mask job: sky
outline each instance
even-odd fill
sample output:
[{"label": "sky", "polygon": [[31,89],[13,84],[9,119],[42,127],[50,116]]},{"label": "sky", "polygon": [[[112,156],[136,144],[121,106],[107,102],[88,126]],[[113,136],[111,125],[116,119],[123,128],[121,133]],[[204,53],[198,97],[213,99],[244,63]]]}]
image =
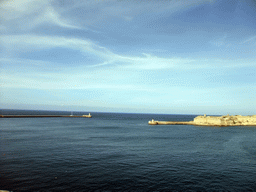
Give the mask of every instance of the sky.
[{"label": "sky", "polygon": [[172,114],[249,115],[256,115],[256,0],[195,0],[191,1],[179,0],[128,0],[75,0],[0,0],[0,108],[7,109],[55,110],[97,112],[154,113]]}]

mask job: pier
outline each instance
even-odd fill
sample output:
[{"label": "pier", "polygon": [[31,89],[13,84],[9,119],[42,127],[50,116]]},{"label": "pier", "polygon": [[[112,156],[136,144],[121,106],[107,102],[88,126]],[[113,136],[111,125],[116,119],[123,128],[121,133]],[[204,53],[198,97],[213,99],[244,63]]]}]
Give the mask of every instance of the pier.
[{"label": "pier", "polygon": [[48,118],[57,117],[72,118],[90,118],[92,117],[90,113],[88,114],[90,115],[0,115],[0,118]]},{"label": "pier", "polygon": [[194,124],[193,121],[184,122],[178,121],[155,121],[153,118],[151,122],[150,120],[148,123],[150,125],[192,125]]}]

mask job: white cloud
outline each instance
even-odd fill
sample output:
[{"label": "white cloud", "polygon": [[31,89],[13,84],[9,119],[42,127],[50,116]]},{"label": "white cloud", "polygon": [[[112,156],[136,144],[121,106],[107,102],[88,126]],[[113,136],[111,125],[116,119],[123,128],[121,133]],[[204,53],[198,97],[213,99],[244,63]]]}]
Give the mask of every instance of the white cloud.
[{"label": "white cloud", "polygon": [[30,51],[44,49],[48,49],[60,47],[63,48],[67,48],[80,51],[98,55],[98,56],[110,58],[109,57],[114,54],[106,49],[106,48],[99,46],[88,40],[79,39],[75,38],[57,37],[49,36],[25,35],[2,35],[0,39],[1,44],[7,49],[16,52]]},{"label": "white cloud", "polygon": [[171,14],[193,7],[199,6],[206,3],[211,3],[215,1],[211,0],[204,0],[182,1],[177,0],[167,1],[126,1],[108,0],[100,1],[90,0],[85,1],[75,1],[62,4],[62,8],[58,9],[69,14],[74,19],[79,17],[79,23],[87,28],[91,26],[93,27],[100,28],[101,23],[106,22],[110,20],[117,19],[121,19],[127,21],[127,22],[136,21],[137,17],[147,14],[147,15],[142,22],[147,22],[153,19],[159,18],[158,16],[166,13]]},{"label": "white cloud", "polygon": [[30,51],[44,49],[49,49],[59,47],[72,49],[87,53],[94,54],[106,60],[102,63],[98,64],[97,66],[101,65],[114,64],[125,64],[129,68],[146,69],[144,70],[157,69],[171,68],[178,67],[179,63],[180,65],[194,61],[189,59],[171,58],[161,58],[153,56],[147,54],[143,54],[147,57],[140,57],[124,56],[116,54],[104,47],[97,45],[92,42],[88,40],[83,40],[75,38],[55,37],[47,36],[25,35],[17,35],[13,36],[1,36],[0,43],[10,50],[15,52]]},{"label": "white cloud", "polygon": [[49,4],[49,0],[14,0],[10,1],[3,1],[0,5],[0,14],[2,19],[6,20],[10,21],[8,20],[18,19],[24,16],[33,14],[37,12],[42,10],[43,8]]},{"label": "white cloud", "polygon": [[0,6],[0,16],[2,22],[4,26],[8,26],[9,32],[16,28],[24,30],[29,30],[34,28],[42,24],[46,23],[55,25],[64,28],[79,29],[80,27],[71,24],[71,22],[66,19],[59,13],[54,8],[51,4],[52,1],[48,0],[14,0],[10,1],[4,1]]},{"label": "white cloud", "polygon": [[44,23],[51,23],[58,26],[65,28],[76,29],[80,29],[80,27],[70,24],[72,22],[68,22],[66,19],[60,17],[62,16],[57,12],[56,12],[52,6],[48,5],[45,9],[43,13],[32,22],[36,25],[38,25]]},{"label": "white cloud", "polygon": [[[99,28],[102,22],[106,22],[110,19],[116,18],[120,18],[128,22],[135,20],[137,16],[147,13],[154,13],[156,14],[168,11],[169,14],[191,7],[200,5],[204,3],[211,3],[211,0],[180,1],[160,1],[162,2],[154,1],[136,1],[132,2],[120,1],[90,1],[58,2],[51,0],[14,0],[10,1],[3,1],[0,5],[0,22],[7,28],[9,32],[16,31],[29,31],[44,24],[51,24],[60,27],[70,29],[84,29],[88,30],[88,26]],[[94,32],[98,32],[93,30],[92,30]]]},{"label": "white cloud", "polygon": [[89,40],[74,38],[61,37],[49,36],[25,35],[9,35],[11,36],[2,35],[0,38],[0,42],[3,47],[7,51],[15,53],[29,52],[33,52],[35,50],[40,50],[56,48],[65,48],[79,51],[82,53],[95,55],[100,58],[104,60],[102,63],[99,63],[93,66],[96,67],[107,65],[114,65],[120,67],[129,69],[150,70],[175,69],[182,69],[186,70],[200,68],[232,67],[238,67],[242,65],[245,66],[245,65],[249,66],[254,62],[248,62],[224,60],[208,60],[202,59],[180,58],[166,58],[155,56],[149,54],[143,53],[141,57],[137,56],[126,56],[114,53],[106,48],[102,46],[96,44]]}]

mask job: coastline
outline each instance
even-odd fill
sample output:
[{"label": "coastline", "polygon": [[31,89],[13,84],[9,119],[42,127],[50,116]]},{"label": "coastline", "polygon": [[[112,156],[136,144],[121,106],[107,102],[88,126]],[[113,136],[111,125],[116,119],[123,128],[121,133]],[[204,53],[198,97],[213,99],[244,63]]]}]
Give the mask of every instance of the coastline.
[{"label": "coastline", "polygon": [[205,116],[199,116],[195,117],[193,121],[181,122],[177,121],[156,121],[153,119],[147,123],[150,125],[185,125],[204,126],[218,126],[222,127],[233,126],[256,126],[256,115],[248,116],[244,116],[238,115],[232,116],[228,115],[224,116],[209,116],[203,115]]}]

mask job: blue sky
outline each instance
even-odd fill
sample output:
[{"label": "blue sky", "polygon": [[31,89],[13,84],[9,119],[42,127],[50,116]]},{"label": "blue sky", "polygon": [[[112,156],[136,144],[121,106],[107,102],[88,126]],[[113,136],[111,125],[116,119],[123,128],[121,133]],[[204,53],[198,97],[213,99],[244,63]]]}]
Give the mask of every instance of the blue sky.
[{"label": "blue sky", "polygon": [[224,0],[162,1],[151,0],[147,1],[81,0],[74,1],[64,0],[55,1],[47,0],[2,0],[0,4],[0,50],[1,96],[0,107],[6,109],[31,109],[106,112],[153,113],[182,114],[208,114],[217,115],[234,114],[251,115],[256,114],[256,1],[251,0],[243,1]]}]

